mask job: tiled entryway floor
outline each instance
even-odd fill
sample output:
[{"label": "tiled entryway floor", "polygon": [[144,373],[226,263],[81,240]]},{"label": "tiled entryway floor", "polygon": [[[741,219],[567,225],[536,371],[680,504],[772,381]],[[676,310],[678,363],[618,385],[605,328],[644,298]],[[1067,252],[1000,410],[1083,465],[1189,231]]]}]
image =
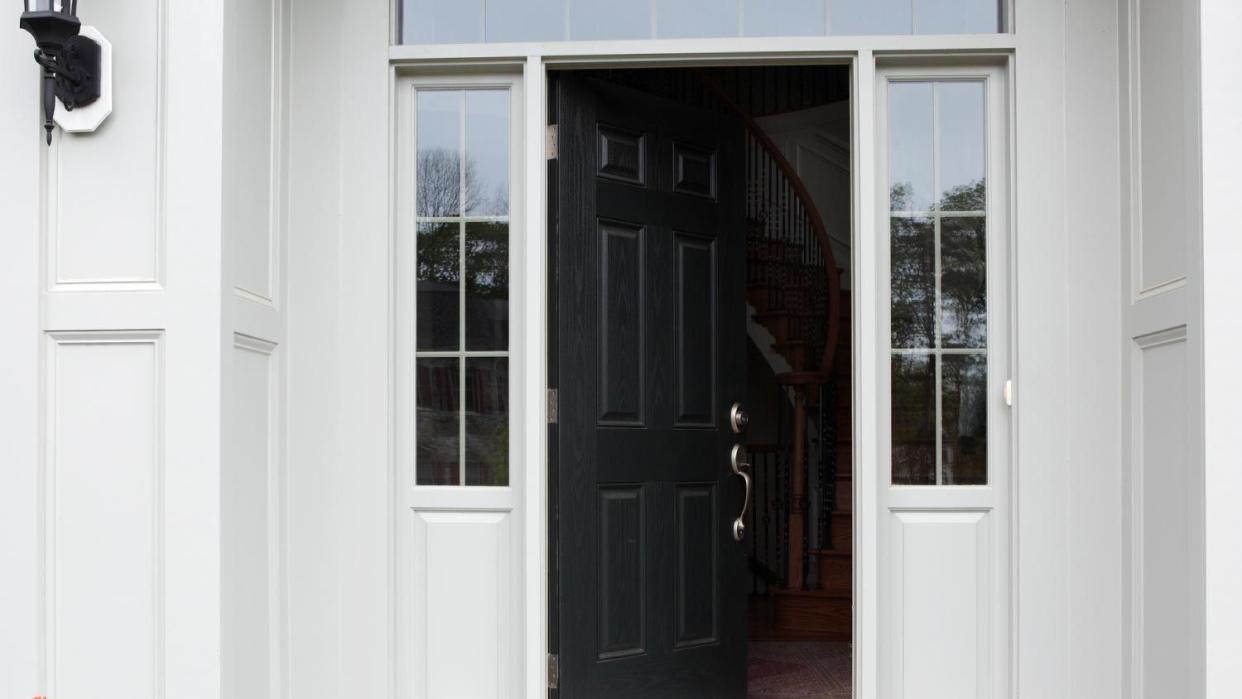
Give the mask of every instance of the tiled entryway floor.
[{"label": "tiled entryway floor", "polygon": [[795,698],[850,699],[852,666],[850,644],[842,642],[773,642],[751,642],[749,646],[749,669],[748,696],[752,699],[791,699]]}]

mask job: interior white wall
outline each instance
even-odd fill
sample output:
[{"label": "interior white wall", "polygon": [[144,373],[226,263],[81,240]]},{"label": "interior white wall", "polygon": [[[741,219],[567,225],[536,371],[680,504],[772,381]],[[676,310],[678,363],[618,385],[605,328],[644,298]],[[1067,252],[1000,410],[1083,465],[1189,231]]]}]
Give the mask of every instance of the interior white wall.
[{"label": "interior white wall", "polygon": [[0,475],[0,692],[7,696],[220,697],[220,461],[221,113],[221,101],[222,13],[217,4],[101,0],[82,4],[83,22],[96,26],[114,44],[115,111],[96,133],[70,136],[57,132],[52,147],[43,146],[32,38],[12,25],[0,34],[0,184],[0,274],[5,294],[0,313]]}]

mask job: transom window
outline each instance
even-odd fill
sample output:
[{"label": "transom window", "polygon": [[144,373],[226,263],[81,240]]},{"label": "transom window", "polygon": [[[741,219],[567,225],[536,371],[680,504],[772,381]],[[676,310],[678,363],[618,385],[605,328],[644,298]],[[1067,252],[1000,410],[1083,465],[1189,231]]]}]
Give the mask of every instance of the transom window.
[{"label": "transom window", "polygon": [[508,485],[509,436],[509,294],[510,92],[502,89],[419,89],[416,96],[415,226],[416,230],[416,485]]},{"label": "transom window", "polygon": [[401,42],[411,44],[487,43],[543,41],[696,38],[748,36],[786,36],[997,33],[1003,30],[1002,0],[739,0],[508,0],[402,0]]},{"label": "transom window", "polygon": [[987,338],[985,84],[978,80],[952,81],[891,81],[888,88],[891,368],[892,483],[896,485],[974,485],[987,483]]}]

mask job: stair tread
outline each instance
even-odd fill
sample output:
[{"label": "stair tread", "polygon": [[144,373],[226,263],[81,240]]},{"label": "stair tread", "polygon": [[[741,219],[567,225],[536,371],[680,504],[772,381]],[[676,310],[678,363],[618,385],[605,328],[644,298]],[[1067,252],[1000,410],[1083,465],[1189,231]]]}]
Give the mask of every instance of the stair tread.
[{"label": "stair tread", "polygon": [[827,601],[838,602],[852,605],[852,595],[838,591],[831,590],[817,589],[796,590],[792,589],[773,589],[772,594],[778,596],[808,598]]},{"label": "stair tread", "polygon": [[820,314],[810,312],[789,310],[785,309],[775,308],[762,311],[756,311],[753,315],[756,319],[765,318],[802,317],[813,318]]},{"label": "stair tread", "polygon": [[852,559],[853,555],[852,552],[832,549],[813,548],[808,550],[808,554],[813,556],[825,558]]}]

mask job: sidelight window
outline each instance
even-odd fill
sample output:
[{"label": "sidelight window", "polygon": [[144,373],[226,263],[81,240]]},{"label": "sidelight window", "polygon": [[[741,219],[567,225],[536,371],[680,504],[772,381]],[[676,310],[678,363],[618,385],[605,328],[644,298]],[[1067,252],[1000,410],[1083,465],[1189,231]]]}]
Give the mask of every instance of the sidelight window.
[{"label": "sidelight window", "polygon": [[997,33],[1003,31],[1003,0],[742,0],[736,3],[713,0],[422,0],[401,1],[401,37],[404,44],[430,44],[735,37],[766,36],[877,35]]},{"label": "sidelight window", "polygon": [[507,485],[509,443],[509,305],[510,91],[499,89],[419,89],[415,101],[415,277],[416,485]]},{"label": "sidelight window", "polygon": [[977,80],[938,81],[892,81],[888,83],[890,341],[891,453],[893,485],[979,485],[987,483],[988,351],[986,122],[984,81]]}]

